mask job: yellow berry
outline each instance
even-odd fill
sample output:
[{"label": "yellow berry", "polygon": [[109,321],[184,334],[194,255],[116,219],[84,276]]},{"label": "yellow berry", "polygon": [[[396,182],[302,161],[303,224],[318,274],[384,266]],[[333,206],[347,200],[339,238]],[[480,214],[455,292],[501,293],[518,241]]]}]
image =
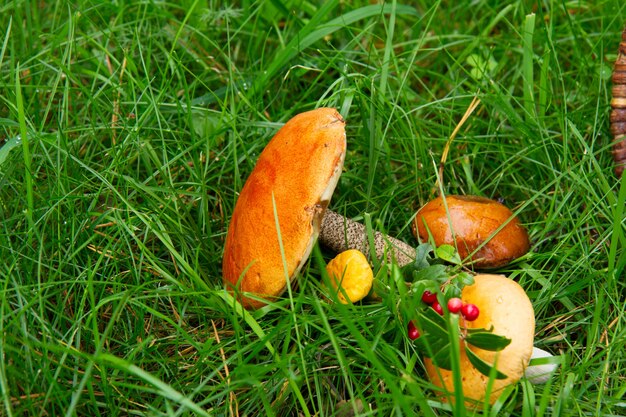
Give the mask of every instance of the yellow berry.
[{"label": "yellow berry", "polygon": [[338,299],[346,305],[349,301],[354,303],[364,298],[370,292],[373,282],[373,272],[367,259],[363,253],[357,250],[351,249],[339,254],[332,260],[328,264],[326,268],[332,287],[337,293]]}]

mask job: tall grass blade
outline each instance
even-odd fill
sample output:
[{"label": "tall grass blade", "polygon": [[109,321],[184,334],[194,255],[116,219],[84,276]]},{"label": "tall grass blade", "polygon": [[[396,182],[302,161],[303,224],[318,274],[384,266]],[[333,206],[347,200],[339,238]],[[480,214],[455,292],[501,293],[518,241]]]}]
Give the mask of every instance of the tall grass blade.
[{"label": "tall grass blade", "polygon": [[30,137],[27,128],[25,111],[22,93],[21,80],[22,76],[19,63],[18,62],[15,72],[15,82],[16,84],[15,91],[17,112],[20,129],[20,137],[22,146],[24,165],[24,175],[25,181],[24,185],[27,204],[26,209],[26,218],[29,226],[28,233],[28,241],[31,242],[35,231],[35,225],[33,217],[34,205],[33,175],[32,168],[32,158],[30,150]]},{"label": "tall grass blade", "polygon": [[525,118],[527,122],[533,121],[536,116],[534,94],[534,54],[533,41],[535,26],[535,13],[526,16],[524,23],[522,36],[523,40],[523,99],[525,111]]}]

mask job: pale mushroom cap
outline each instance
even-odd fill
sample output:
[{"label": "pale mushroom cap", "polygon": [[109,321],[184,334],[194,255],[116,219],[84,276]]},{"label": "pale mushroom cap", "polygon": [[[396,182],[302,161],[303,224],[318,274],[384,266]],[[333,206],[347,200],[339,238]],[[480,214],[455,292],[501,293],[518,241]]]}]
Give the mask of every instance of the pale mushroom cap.
[{"label": "pale mushroom cap", "polygon": [[464,259],[478,248],[481,247],[472,257],[477,268],[493,268],[505,265],[528,252],[530,244],[527,232],[513,212],[501,203],[484,197],[451,195],[445,197],[445,204],[442,196],[432,200],[422,207],[417,213],[414,222],[413,229],[414,235],[423,241],[428,241],[429,231],[437,247],[443,244],[455,245],[456,237],[456,246],[460,256]]},{"label": "pale mushroom cap", "polygon": [[[504,276],[483,274],[475,277],[475,283],[463,289],[461,298],[464,302],[475,304],[480,310],[479,318],[472,322],[465,322],[468,328],[493,328],[493,333],[511,339],[511,343],[499,352],[488,351],[471,346],[472,351],[489,364],[496,363],[496,368],[508,377],[504,379],[493,379],[489,401],[493,404],[506,386],[516,383],[520,379],[529,363],[533,351],[535,320],[533,307],[527,295],[520,285]],[[471,363],[461,348],[461,374],[465,398],[483,403],[490,377],[481,374]],[[425,358],[426,370],[430,380],[436,385],[443,388],[448,392],[453,393],[453,375],[451,371],[436,368],[429,359]]]},{"label": "pale mushroom cap", "polygon": [[[261,153],[255,167],[242,189],[234,209],[226,238],[223,261],[223,278],[228,290],[236,288],[241,292],[248,292],[269,300],[283,293],[289,279],[296,275],[308,257],[318,234],[321,218],[341,174],[346,148],[345,121],[335,109],[321,108],[297,115],[288,121],[276,134]],[[240,300],[246,307],[260,307],[263,302],[243,296]],[[275,204],[284,252],[284,263],[281,255],[274,211]]]}]

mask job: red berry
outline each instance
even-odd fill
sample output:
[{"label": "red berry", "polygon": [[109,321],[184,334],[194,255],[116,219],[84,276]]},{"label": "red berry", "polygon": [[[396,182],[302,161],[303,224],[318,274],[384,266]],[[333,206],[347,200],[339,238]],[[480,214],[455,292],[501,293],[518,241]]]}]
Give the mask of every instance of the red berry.
[{"label": "red berry", "polygon": [[432,305],[431,307],[435,310],[438,314],[443,315],[443,308],[439,302],[437,301],[435,301]]},{"label": "red berry", "polygon": [[410,321],[408,324],[408,337],[412,340],[419,338],[420,334],[413,321]]},{"label": "red berry", "polygon": [[461,313],[465,319],[465,320],[469,321],[473,321],[477,319],[479,315],[479,310],[477,306],[473,304],[468,303],[463,305],[461,309]]},{"label": "red berry", "polygon": [[461,299],[456,297],[453,297],[448,300],[447,306],[450,313],[458,314],[461,309],[463,305],[463,303]]},{"label": "red berry", "polygon": [[427,304],[431,305],[435,302],[437,301],[437,294],[426,290],[423,294],[421,300]]}]

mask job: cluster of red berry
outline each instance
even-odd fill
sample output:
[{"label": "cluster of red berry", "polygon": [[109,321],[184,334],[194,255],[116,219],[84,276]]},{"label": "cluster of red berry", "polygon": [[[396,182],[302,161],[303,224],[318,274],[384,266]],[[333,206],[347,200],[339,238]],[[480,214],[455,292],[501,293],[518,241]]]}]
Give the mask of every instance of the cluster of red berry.
[{"label": "cluster of red berry", "polygon": [[[453,297],[448,300],[447,305],[448,311],[453,314],[458,314],[459,312],[466,321],[473,321],[477,319],[479,315],[479,310],[476,305],[469,303],[464,303],[459,297]],[[423,302],[431,306],[438,314],[443,315],[444,313],[443,308],[437,299],[437,294],[426,290],[423,294],[421,298]],[[412,340],[417,339],[420,335],[419,331],[412,320],[408,325],[408,337]]]}]

